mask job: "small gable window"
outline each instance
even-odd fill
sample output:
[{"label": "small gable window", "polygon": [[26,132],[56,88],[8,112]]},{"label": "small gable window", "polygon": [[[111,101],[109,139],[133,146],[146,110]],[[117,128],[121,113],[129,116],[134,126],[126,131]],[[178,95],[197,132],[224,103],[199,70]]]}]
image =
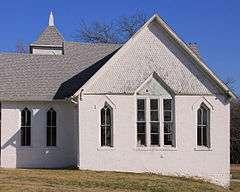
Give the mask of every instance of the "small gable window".
[{"label": "small gable window", "polygon": [[201,104],[200,108],[197,111],[197,145],[199,146],[210,147],[210,111],[205,104]]},{"label": "small gable window", "polygon": [[57,116],[56,118],[57,115],[56,111],[52,108],[47,111],[47,146],[56,146],[56,142],[57,130],[57,124],[56,122],[57,118],[56,120]]},{"label": "small gable window", "polygon": [[106,103],[103,108],[102,108],[100,113],[101,119],[101,146],[104,146],[113,147],[113,111],[111,107]]},{"label": "small gable window", "polygon": [[21,146],[30,146],[31,144],[31,113],[29,109],[28,108],[24,108],[21,112]]}]

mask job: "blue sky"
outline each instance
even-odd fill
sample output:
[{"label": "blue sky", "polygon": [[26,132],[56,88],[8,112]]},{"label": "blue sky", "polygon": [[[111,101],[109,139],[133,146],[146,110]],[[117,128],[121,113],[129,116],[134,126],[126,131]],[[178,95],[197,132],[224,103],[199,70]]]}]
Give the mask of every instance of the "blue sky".
[{"label": "blue sky", "polygon": [[60,31],[66,39],[71,41],[77,27],[82,19],[91,22],[91,21],[100,20],[106,22],[123,15],[129,15],[139,10],[143,11],[150,16],[157,13],[164,19],[185,42],[197,42],[200,48],[201,53],[210,68],[222,79],[232,78],[236,80],[235,85],[236,94],[240,94],[240,1],[236,0],[203,0],[199,1],[189,0],[119,0],[44,0],[6,0],[1,2],[0,11],[0,23],[1,27],[0,34],[0,51],[14,51],[15,47],[16,41],[21,40],[27,43],[34,41],[47,24],[49,13],[52,9],[55,17],[55,23]]}]

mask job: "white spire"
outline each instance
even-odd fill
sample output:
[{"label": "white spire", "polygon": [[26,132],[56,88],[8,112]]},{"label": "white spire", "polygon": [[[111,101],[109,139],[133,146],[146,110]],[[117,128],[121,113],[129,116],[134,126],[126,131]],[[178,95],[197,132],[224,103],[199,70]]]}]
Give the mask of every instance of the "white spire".
[{"label": "white spire", "polygon": [[54,17],[52,11],[51,12],[49,18],[49,26],[54,26]]}]

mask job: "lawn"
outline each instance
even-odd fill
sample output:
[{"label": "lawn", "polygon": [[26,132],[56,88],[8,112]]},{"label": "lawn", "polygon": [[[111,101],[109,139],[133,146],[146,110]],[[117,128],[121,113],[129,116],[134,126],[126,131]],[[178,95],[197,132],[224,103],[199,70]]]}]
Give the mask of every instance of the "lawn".
[{"label": "lawn", "polygon": [[[147,174],[120,173],[116,172],[98,172],[90,171],[68,170],[30,170],[0,169],[0,192],[6,191],[15,192],[27,191],[34,192],[72,192],[76,191],[89,192],[95,192],[93,191],[101,192],[110,191],[117,192],[128,191],[139,192],[143,191],[152,192],[180,192],[229,192],[229,191],[215,185],[200,181],[190,179],[182,178],[170,177]],[[234,181],[230,190],[235,192],[240,191],[240,183]],[[239,178],[240,172],[240,167],[235,166],[232,171],[234,172],[233,177],[235,178]]]}]

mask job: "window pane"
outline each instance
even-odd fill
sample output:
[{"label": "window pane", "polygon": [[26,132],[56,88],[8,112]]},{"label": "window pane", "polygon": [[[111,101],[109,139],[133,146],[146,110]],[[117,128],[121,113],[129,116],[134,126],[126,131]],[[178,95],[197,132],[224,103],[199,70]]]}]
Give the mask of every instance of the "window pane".
[{"label": "window pane", "polygon": [[31,126],[31,113],[28,109],[26,112],[27,112],[27,116],[26,123],[27,126]]},{"label": "window pane", "polygon": [[21,112],[21,125],[24,126],[27,124],[25,122],[26,118],[26,114],[24,110]]},{"label": "window pane", "polygon": [[207,118],[208,120],[208,113],[206,109],[203,109],[203,125],[207,125],[207,120],[208,122]]},{"label": "window pane", "polygon": [[47,113],[47,126],[51,126],[51,112],[49,110]]},{"label": "window pane", "polygon": [[202,110],[200,109],[198,109],[197,113],[198,117],[197,122],[198,120],[198,125],[201,125],[202,123]]},{"label": "window pane", "polygon": [[172,134],[165,134],[164,137],[164,145],[172,145]]},{"label": "window pane", "polygon": [[138,99],[137,102],[137,109],[140,110],[145,110],[145,100],[143,99]]},{"label": "window pane", "polygon": [[197,131],[197,145],[201,146],[202,144],[202,137],[201,126],[198,126]]},{"label": "window pane", "polygon": [[51,144],[51,128],[49,127],[47,127],[47,146],[50,146]]},{"label": "window pane", "polygon": [[157,116],[159,116],[158,111],[151,111],[150,115],[151,113],[151,121],[159,121],[159,117]]},{"label": "window pane", "polygon": [[105,109],[101,109],[101,125],[105,125]]},{"label": "window pane", "polygon": [[111,128],[112,127],[108,126],[106,128],[106,146],[111,146]]},{"label": "window pane", "polygon": [[146,123],[137,123],[137,133],[146,133]]},{"label": "window pane", "polygon": [[106,142],[105,144],[105,126],[101,126],[101,146],[105,146]]},{"label": "window pane", "polygon": [[207,146],[207,128],[205,125],[203,128],[203,146]]},{"label": "window pane", "polygon": [[145,111],[138,111],[137,114],[137,120],[140,121],[145,121]]},{"label": "window pane", "polygon": [[146,134],[138,134],[137,137],[138,146],[146,146]]},{"label": "window pane", "polygon": [[159,145],[159,134],[151,134],[151,145]]},{"label": "window pane", "polygon": [[106,117],[107,123],[106,121],[107,125],[109,125],[111,124],[111,111],[108,107],[106,110]]},{"label": "window pane", "polygon": [[56,146],[56,127],[52,127],[52,146]]},{"label": "window pane", "polygon": [[26,145],[29,146],[31,145],[31,131],[30,127],[27,127],[26,130],[27,131],[26,134]]},{"label": "window pane", "polygon": [[150,110],[158,110],[158,100],[156,99],[151,99],[150,102]]},{"label": "window pane", "polygon": [[172,100],[170,99],[164,99],[164,110],[171,110],[172,106],[171,108]]},{"label": "window pane", "polygon": [[21,127],[21,145],[24,146],[25,146],[25,127]]},{"label": "window pane", "polygon": [[159,123],[151,123],[151,133],[159,133]]},{"label": "window pane", "polygon": [[56,126],[56,112],[54,111],[52,111],[52,126]]},{"label": "window pane", "polygon": [[171,111],[164,111],[164,121],[172,121],[171,116]]},{"label": "window pane", "polygon": [[172,123],[166,123],[165,121],[164,126],[164,133],[171,133],[172,131]]}]

